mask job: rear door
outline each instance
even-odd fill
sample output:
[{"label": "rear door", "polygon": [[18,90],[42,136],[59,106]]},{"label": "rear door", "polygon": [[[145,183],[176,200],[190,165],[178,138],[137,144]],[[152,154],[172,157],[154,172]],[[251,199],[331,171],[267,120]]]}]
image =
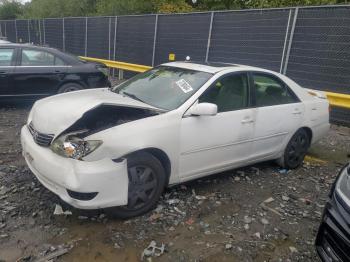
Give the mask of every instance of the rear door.
[{"label": "rear door", "polygon": [[287,139],[300,127],[303,121],[305,108],[304,105],[292,91],[282,80],[272,74],[257,72],[251,72],[251,84],[253,87],[254,102],[256,107],[255,118],[256,118],[254,138],[253,148],[252,152],[255,159],[259,159],[268,158],[283,150]]},{"label": "rear door", "polygon": [[56,92],[66,74],[67,65],[65,65],[64,61],[55,55],[47,51],[38,49],[23,48],[20,52],[18,64],[14,73],[14,88],[13,92],[17,94],[28,95],[43,96],[52,94]]},{"label": "rear door", "polygon": [[0,47],[0,96],[6,96],[10,94],[13,83],[13,74],[15,62],[16,54],[16,49],[13,47]]}]

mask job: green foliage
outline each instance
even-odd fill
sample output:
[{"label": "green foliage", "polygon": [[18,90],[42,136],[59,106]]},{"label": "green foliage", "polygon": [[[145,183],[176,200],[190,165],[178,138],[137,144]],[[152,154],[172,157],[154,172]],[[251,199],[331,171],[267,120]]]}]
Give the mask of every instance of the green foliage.
[{"label": "green foliage", "polygon": [[0,19],[29,18],[63,17],[78,16],[124,15],[131,14],[158,13],[168,13],[215,10],[256,8],[267,8],[312,5],[319,5],[347,3],[348,0],[261,0],[171,0],[34,0],[23,5],[17,0],[0,0]]},{"label": "green foliage", "polygon": [[23,5],[16,1],[4,0],[0,0],[0,19],[14,19],[22,15],[23,11]]},{"label": "green foliage", "polygon": [[22,17],[27,18],[35,18],[56,17],[83,16],[94,15],[96,11],[95,8],[96,4],[96,0],[33,0],[25,6],[24,13]]},{"label": "green foliage", "polygon": [[152,1],[146,0],[142,1],[138,0],[97,0],[96,3],[96,14],[99,15],[119,15],[134,14],[151,13],[154,11],[154,7]]}]

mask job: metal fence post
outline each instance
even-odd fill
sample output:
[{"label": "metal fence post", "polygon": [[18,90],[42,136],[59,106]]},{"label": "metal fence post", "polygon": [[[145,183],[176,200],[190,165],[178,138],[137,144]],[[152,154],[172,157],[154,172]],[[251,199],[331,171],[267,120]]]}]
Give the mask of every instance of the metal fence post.
[{"label": "metal fence post", "polygon": [[158,25],[158,14],[156,14],[155,19],[154,37],[153,42],[153,46],[152,61],[152,67],[154,67],[155,61],[156,44],[157,37]]},{"label": "metal fence post", "polygon": [[39,41],[40,45],[42,45],[42,41],[41,28],[41,21],[39,18],[38,22],[39,28]]},{"label": "metal fence post", "polygon": [[45,25],[45,19],[43,19],[43,44],[46,45],[46,35],[45,28],[46,30]]},{"label": "metal fence post", "polygon": [[108,48],[109,52],[108,57],[109,61],[111,58],[111,16],[109,19],[109,37],[108,39],[109,43]]},{"label": "metal fence post", "polygon": [[290,52],[292,44],[294,33],[296,23],[297,19],[298,13],[299,8],[297,7],[296,6],[295,11],[292,26],[289,40],[287,52],[286,57],[285,63],[283,71],[284,76],[286,74],[289,60]]},{"label": "metal fence post", "polygon": [[27,27],[28,39],[28,43],[32,42],[31,41],[30,30],[30,23],[28,18],[27,23]]},{"label": "metal fence post", "polygon": [[17,20],[15,20],[15,30],[16,44],[18,42],[18,38],[17,25]]},{"label": "metal fence post", "polygon": [[62,32],[63,36],[62,34],[63,42],[63,51],[65,51],[65,19],[64,17],[62,21],[63,25],[63,29]]},{"label": "metal fence post", "polygon": [[115,19],[114,32],[114,36],[113,51],[113,60],[116,60],[116,40],[117,30],[118,22],[118,18],[116,15]]},{"label": "metal fence post", "polygon": [[3,22],[1,19],[0,24],[0,36],[3,37],[2,30],[2,26]]},{"label": "metal fence post", "polygon": [[281,59],[280,70],[279,72],[282,73],[283,67],[284,58],[286,46],[287,44],[288,35],[290,22],[292,9],[290,9],[289,12],[288,21],[287,23],[285,36],[283,50]]},{"label": "metal fence post", "polygon": [[88,19],[86,16],[85,21],[85,54],[84,52],[86,58],[87,55],[87,49],[88,33]]},{"label": "metal fence post", "polygon": [[208,39],[206,53],[205,62],[208,62],[209,53],[211,41],[212,29],[214,14],[214,12],[211,12],[210,26],[209,28]]},{"label": "metal fence post", "polygon": [[[118,18],[116,15],[114,25],[114,32],[113,47],[113,60],[116,60],[116,42],[117,28],[118,22]],[[112,72],[113,78],[115,75],[115,68],[113,68]]]}]

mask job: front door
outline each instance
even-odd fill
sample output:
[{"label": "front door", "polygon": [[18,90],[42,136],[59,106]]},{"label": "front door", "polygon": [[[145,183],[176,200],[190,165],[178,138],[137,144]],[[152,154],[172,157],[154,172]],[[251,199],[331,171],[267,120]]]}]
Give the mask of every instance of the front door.
[{"label": "front door", "polygon": [[237,165],[249,158],[251,151],[251,140],[253,135],[254,125],[254,118],[253,109],[249,108],[249,83],[247,73],[233,73],[235,74],[225,75],[218,80],[202,94],[197,103],[205,102],[217,104],[218,112],[216,116],[199,116],[185,115],[182,120],[181,128],[180,161],[180,177],[182,181],[192,179],[200,176],[217,172]]},{"label": "front door", "polygon": [[14,74],[15,88],[14,92],[26,95],[35,95],[42,96],[52,94],[56,92],[64,76],[66,71],[66,67],[61,59],[48,52],[40,50],[34,49],[23,49],[20,58],[19,64],[16,68]]}]

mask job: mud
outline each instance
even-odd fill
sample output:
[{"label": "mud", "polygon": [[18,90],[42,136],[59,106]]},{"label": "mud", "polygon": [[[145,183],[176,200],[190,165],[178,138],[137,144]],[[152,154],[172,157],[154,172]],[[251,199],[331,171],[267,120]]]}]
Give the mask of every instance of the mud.
[{"label": "mud", "polygon": [[[143,216],[123,221],[114,219],[100,211],[80,211],[67,206],[53,194],[40,185],[25,165],[21,155],[19,136],[21,126],[25,123],[31,104],[0,105],[0,261],[32,261],[56,250],[68,248],[69,252],[57,258],[56,261],[140,261],[143,250],[154,240],[158,245],[165,244],[166,248],[165,253],[158,257],[151,257],[152,261],[318,261],[314,248],[314,240],[329,189],[341,166],[348,160],[347,156],[350,152],[350,129],[334,126],[328,136],[310,149],[310,156],[301,168],[286,173],[273,163],[269,162],[223,173],[167,189],[158,205],[157,209]],[[52,214],[57,203],[74,213],[70,216],[57,216]]]}]

